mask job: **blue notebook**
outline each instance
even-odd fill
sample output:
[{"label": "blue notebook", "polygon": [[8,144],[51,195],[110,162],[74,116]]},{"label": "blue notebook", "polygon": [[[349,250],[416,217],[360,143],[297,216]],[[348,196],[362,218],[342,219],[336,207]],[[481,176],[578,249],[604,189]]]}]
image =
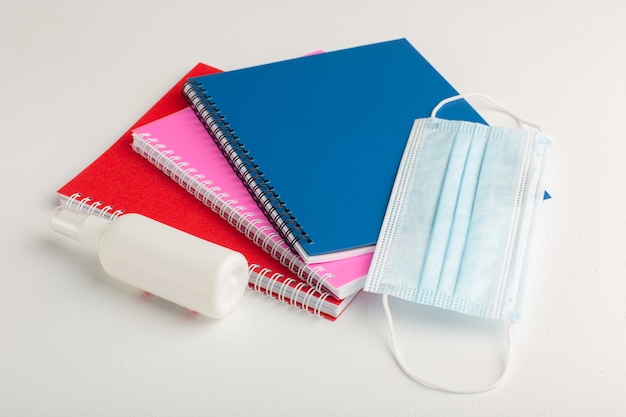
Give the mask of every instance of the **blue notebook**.
[{"label": "blue notebook", "polygon": [[[373,251],[384,216],[398,166],[414,119],[428,117],[440,100],[459,94],[404,38],[190,79],[183,87],[184,95],[265,214],[290,246],[308,262],[335,260]],[[465,100],[447,105],[438,115],[443,118],[485,122]]]}]

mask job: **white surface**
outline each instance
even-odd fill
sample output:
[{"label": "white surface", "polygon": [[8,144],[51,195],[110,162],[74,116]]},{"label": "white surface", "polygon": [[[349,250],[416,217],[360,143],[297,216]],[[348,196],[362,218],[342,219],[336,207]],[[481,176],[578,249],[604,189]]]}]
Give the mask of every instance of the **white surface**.
[{"label": "white surface", "polygon": [[[626,284],[625,169],[626,139],[620,126],[626,113],[625,3],[621,1],[429,1],[189,1],[165,2],[119,0],[103,2],[3,1],[0,6],[0,128],[3,201],[0,228],[0,415],[94,416],[129,415],[311,415],[550,416],[623,415],[626,411]],[[399,37],[407,37],[461,92],[482,91],[552,134],[555,140],[548,178],[549,190],[555,197],[544,206],[535,242],[523,322],[513,329],[511,371],[503,386],[485,395],[460,396],[431,391],[415,384],[400,371],[392,359],[380,296],[361,294],[336,323],[320,320],[248,291],[235,313],[220,322],[191,316],[165,302],[143,299],[106,279],[94,260],[72,241],[51,231],[48,223],[55,203],[55,190],[106,149],[198,60],[226,70],[296,56],[318,49],[330,50]],[[399,339],[408,361],[430,379],[459,386],[485,383],[498,374],[503,344],[503,327],[398,301],[392,302]]]}]

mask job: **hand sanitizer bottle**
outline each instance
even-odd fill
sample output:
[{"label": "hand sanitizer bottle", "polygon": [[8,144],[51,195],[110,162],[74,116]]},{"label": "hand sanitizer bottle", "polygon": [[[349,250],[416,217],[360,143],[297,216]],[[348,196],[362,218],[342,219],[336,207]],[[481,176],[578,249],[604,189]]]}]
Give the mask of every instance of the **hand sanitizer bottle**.
[{"label": "hand sanitizer bottle", "polygon": [[196,237],[138,214],[125,214],[112,221],[93,215],[85,214],[62,207],[57,207],[51,220],[53,230],[72,238],[97,252],[103,269],[112,277],[155,295],[212,318],[222,318],[230,313],[242,297],[248,281],[247,261],[242,254]]}]

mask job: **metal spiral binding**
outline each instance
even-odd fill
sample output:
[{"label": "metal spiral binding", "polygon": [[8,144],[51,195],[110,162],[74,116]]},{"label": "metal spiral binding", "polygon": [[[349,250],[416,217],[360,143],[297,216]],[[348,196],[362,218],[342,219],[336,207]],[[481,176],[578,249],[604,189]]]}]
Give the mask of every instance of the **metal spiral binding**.
[{"label": "metal spiral binding", "polygon": [[67,207],[74,210],[91,215],[95,215],[110,220],[114,220],[121,215],[125,212],[119,209],[115,210],[112,205],[104,205],[103,201],[96,200],[88,196],[83,197],[81,193],[74,193],[65,201],[62,203]]},{"label": "metal spiral binding", "polygon": [[195,174],[196,170],[192,168],[188,168],[188,164],[166,147],[148,134],[136,134],[133,143],[133,149],[143,156],[186,189],[191,194],[227,221],[238,230],[295,274],[321,293],[326,293],[324,286],[328,280],[333,278],[334,274],[326,272],[324,267],[319,266],[311,268],[292,252],[276,231],[268,225],[258,228],[254,226],[263,221],[258,218],[248,222],[244,221],[253,215],[242,206],[236,206],[237,200],[228,199],[229,195],[223,192],[209,179],[205,179],[203,175]]},{"label": "metal spiral binding", "polygon": [[255,198],[259,207],[274,225],[283,238],[292,248],[301,240],[311,243],[312,241],[297,220],[277,194],[254,162],[254,158],[250,155],[229,124],[206,92],[197,82],[187,81],[183,86],[183,92],[185,97],[230,164],[234,167],[237,174],[251,193]]},{"label": "metal spiral binding", "polygon": [[[249,266],[249,273],[256,276],[251,284],[253,289],[257,292],[271,296],[282,302],[287,303],[293,306],[310,312],[318,317],[322,317],[322,307],[328,295],[319,293],[315,289],[304,282],[298,282],[293,278],[285,278],[282,274],[273,272],[267,268],[262,268],[257,264],[253,264]],[[311,300],[316,299],[315,305],[311,305]],[[291,290],[291,294],[287,293]]]}]

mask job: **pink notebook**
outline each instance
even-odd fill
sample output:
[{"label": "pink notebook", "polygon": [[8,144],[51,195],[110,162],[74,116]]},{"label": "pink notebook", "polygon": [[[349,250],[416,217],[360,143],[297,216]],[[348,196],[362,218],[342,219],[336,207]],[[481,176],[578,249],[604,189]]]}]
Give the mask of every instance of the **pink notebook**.
[{"label": "pink notebook", "polygon": [[297,255],[293,253],[278,234],[257,205],[192,110],[187,108],[137,128],[133,130],[133,149],[175,180],[197,198],[230,223],[300,277],[319,289],[324,288],[340,299],[347,297],[362,289],[372,257],[371,253],[331,262],[307,264]]}]

